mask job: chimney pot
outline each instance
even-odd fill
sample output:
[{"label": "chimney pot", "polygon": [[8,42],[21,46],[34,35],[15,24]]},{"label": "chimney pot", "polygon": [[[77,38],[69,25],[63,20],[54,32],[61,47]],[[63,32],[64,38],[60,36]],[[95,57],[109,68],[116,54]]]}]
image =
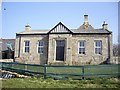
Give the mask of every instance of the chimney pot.
[{"label": "chimney pot", "polygon": [[108,30],[108,24],[104,21],[103,25],[102,26],[104,30]]},{"label": "chimney pot", "polygon": [[31,30],[31,28],[29,24],[28,23],[25,27],[26,32],[27,31]]}]

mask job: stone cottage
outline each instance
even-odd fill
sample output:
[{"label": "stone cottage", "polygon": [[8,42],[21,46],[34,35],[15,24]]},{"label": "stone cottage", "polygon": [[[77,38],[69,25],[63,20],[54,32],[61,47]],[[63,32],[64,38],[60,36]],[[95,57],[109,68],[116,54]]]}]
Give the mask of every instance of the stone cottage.
[{"label": "stone cottage", "polygon": [[16,34],[15,54],[15,61],[24,63],[37,64],[46,64],[73,65],[92,64],[99,64],[106,63],[110,63],[112,59],[112,32],[108,30],[108,23],[107,25],[105,21],[100,29],[95,29],[89,24],[88,19],[88,15],[84,15],[84,22],[79,28],[75,29],[70,29],[62,23],[60,22],[50,30],[32,30],[30,26],[28,25],[25,26],[25,30],[23,32],[17,33]]}]

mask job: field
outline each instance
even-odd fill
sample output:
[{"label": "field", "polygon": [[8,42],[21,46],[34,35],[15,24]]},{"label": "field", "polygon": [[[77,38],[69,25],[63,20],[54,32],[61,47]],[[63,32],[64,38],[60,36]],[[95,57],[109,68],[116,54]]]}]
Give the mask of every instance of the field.
[{"label": "field", "polygon": [[74,80],[70,79],[66,80],[54,80],[50,78],[46,79],[34,77],[29,77],[25,78],[15,78],[4,80],[2,80],[2,88],[120,88],[119,83],[120,85],[120,80],[119,82],[118,78],[99,78],[88,80]]}]

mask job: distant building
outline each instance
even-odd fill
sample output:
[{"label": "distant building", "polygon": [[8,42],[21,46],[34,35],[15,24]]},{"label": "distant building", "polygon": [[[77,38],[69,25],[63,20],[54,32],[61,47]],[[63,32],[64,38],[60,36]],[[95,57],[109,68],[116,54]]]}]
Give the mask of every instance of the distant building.
[{"label": "distant building", "polygon": [[15,41],[15,39],[2,39],[1,37],[0,42],[0,59],[13,59],[14,57]]},{"label": "distant building", "polygon": [[25,26],[25,30],[22,32],[16,34],[15,56],[16,60],[16,61],[25,63],[40,64],[55,64],[72,65],[91,64],[95,64],[110,63],[110,62],[112,58],[112,32],[108,30],[108,23],[107,25],[105,21],[100,29],[95,29],[89,24],[88,19],[88,15],[84,15],[84,22],[79,28],[75,29],[70,29],[63,24],[64,23],[59,22],[56,26],[49,30],[31,30],[31,27],[28,25]]}]

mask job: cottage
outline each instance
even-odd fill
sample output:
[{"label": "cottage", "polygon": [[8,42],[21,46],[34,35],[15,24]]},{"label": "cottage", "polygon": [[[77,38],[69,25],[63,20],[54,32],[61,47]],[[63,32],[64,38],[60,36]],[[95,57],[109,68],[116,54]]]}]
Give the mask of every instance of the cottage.
[{"label": "cottage", "polygon": [[25,26],[25,30],[23,32],[17,33],[16,34],[15,54],[15,61],[26,63],[37,64],[51,64],[74,65],[91,64],[95,64],[110,63],[112,59],[112,32],[108,30],[108,27],[105,21],[100,29],[95,29],[89,24],[88,19],[88,15],[84,15],[84,22],[79,28],[75,29],[70,29],[63,24],[64,23],[59,22],[56,26],[49,30],[32,30],[30,26],[28,25]]}]

